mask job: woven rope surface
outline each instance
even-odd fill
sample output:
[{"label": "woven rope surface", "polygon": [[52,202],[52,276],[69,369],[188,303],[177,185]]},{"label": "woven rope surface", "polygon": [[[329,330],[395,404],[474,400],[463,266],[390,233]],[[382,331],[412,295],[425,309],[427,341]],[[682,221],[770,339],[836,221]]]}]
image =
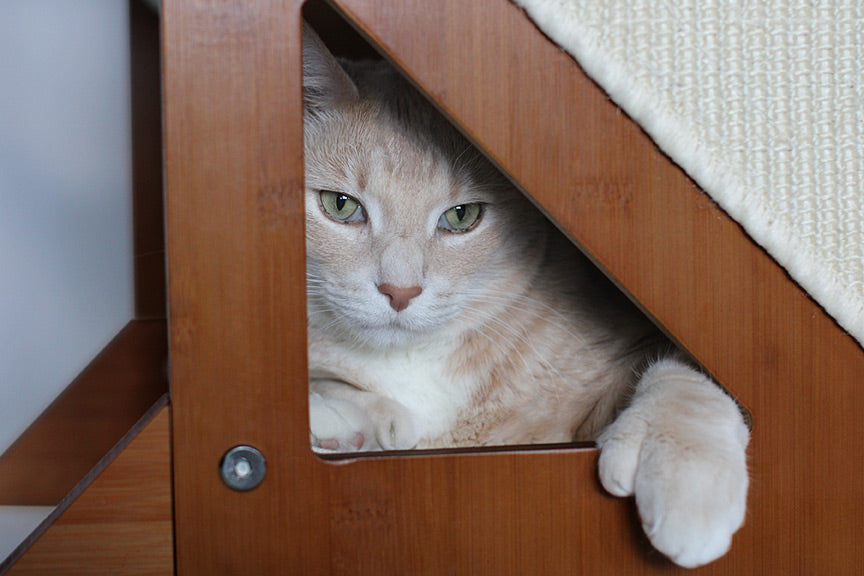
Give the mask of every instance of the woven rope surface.
[{"label": "woven rope surface", "polygon": [[549,37],[573,55],[585,69],[711,197],[745,228],[843,327],[864,344],[864,3],[859,0],[765,0],[758,2],[727,0],[515,0]]}]

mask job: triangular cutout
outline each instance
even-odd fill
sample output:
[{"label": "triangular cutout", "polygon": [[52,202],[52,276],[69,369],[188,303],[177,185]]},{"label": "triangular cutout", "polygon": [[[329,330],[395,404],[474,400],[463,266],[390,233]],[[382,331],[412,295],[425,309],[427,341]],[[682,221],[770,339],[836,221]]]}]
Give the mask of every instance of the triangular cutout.
[{"label": "triangular cutout", "polygon": [[[418,97],[399,94],[413,90],[405,81],[385,79],[387,66],[376,50],[325,4],[307,3],[304,17],[320,30],[323,47],[315,34],[305,36],[307,51],[305,91],[311,119],[307,121],[307,207],[307,238],[310,311],[310,368],[312,380],[313,444],[320,452],[402,450],[414,447],[437,449],[580,441],[589,443],[625,407],[640,373],[662,357],[684,358],[583,255],[526,202],[514,206],[513,189],[469,143],[437,125],[444,122]],[[470,221],[464,234],[448,225],[448,213],[481,221],[486,207],[494,212],[483,226],[502,229],[475,233]],[[340,55],[353,80],[321,61],[319,51]],[[360,87],[363,110],[334,121],[358,97],[352,81]],[[370,411],[384,416],[391,438],[363,416]],[[323,437],[346,420],[355,421],[346,437]],[[482,266],[503,251],[511,255],[513,263],[498,262],[496,268]],[[424,167],[424,177],[403,166],[400,154]],[[473,267],[434,270],[459,259],[477,262]],[[462,312],[439,321],[428,317],[454,309]],[[443,333],[452,346],[430,344]],[[441,288],[454,273],[453,289]],[[440,181],[424,188],[423,177]],[[351,64],[371,57],[377,64]],[[507,404],[514,395],[531,399]],[[489,431],[488,422],[496,422],[501,431]],[[405,229],[394,218],[412,220]],[[417,137],[404,135],[412,130],[415,121]],[[460,301],[452,293],[471,294]],[[462,321],[466,329],[451,330]],[[376,101],[386,110],[373,110]]]}]

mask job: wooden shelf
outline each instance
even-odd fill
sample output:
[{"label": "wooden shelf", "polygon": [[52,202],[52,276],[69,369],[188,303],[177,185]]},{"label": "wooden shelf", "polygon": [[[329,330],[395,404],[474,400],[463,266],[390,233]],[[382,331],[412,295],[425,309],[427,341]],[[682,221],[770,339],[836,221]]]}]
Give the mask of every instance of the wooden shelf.
[{"label": "wooden shelf", "polygon": [[24,505],[53,506],[58,504],[97,464],[160,397],[166,393],[167,328],[164,320],[139,320],[131,322],[15,442],[0,458],[0,505]]},{"label": "wooden shelf", "polygon": [[141,419],[88,477],[73,492],[35,534],[4,562],[0,562],[0,572],[9,576],[42,575],[167,576],[173,574],[173,546],[170,449],[170,410],[164,396]]}]

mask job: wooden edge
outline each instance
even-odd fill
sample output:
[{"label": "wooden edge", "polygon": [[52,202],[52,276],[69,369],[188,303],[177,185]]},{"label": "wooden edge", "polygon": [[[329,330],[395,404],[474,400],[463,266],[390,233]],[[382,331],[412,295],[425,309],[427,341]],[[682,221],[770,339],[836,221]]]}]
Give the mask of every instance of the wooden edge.
[{"label": "wooden edge", "polygon": [[370,41],[354,23],[334,5],[326,0],[306,0],[302,7],[302,18],[310,24],[331,53],[338,57],[353,60],[380,60],[386,58],[381,48]]},{"label": "wooden edge", "polygon": [[0,457],[0,505],[57,505],[127,433],[150,407],[168,391],[165,363],[167,356],[167,329],[165,320],[132,320],[14,443]]},{"label": "wooden edge", "polygon": [[0,575],[4,574],[18,562],[36,542],[75,502],[133,441],[169,404],[169,395],[165,393],[160,396],[140,418],[77,484],[66,495],[49,515],[7,558],[0,563]]}]

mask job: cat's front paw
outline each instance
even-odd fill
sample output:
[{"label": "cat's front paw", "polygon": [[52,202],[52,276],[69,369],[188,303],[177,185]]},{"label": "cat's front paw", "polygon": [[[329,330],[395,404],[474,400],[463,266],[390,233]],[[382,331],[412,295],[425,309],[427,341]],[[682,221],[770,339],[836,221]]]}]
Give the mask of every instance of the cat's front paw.
[{"label": "cat's front paw", "polygon": [[419,440],[419,435],[412,416],[406,408],[397,402],[383,397],[378,397],[370,401],[369,396],[357,397],[363,401],[356,403],[344,398],[325,396],[312,392],[309,397],[310,417],[310,436],[313,450],[324,453],[336,453],[368,451],[410,449],[416,446]]},{"label": "cat's front paw", "polygon": [[604,432],[598,441],[600,447],[599,476],[605,489],[616,496],[634,495],[644,530],[653,546],[682,567],[696,567],[717,559],[729,549],[732,536],[744,521],[748,483],[746,454],[749,432],[736,405],[706,378],[683,366],[671,362],[658,365],[645,374],[632,404]]},{"label": "cat's front paw", "polygon": [[416,447],[420,439],[419,429],[413,415],[405,406],[398,402],[385,397],[378,397],[368,408],[368,412],[375,426],[375,437],[382,450],[406,450]]},{"label": "cat's front paw", "polygon": [[310,418],[310,429],[311,445],[314,450],[320,452],[343,452],[370,451],[380,449],[376,442],[373,423],[361,408],[346,400],[338,398],[324,397],[316,393],[312,393],[309,398]]}]

